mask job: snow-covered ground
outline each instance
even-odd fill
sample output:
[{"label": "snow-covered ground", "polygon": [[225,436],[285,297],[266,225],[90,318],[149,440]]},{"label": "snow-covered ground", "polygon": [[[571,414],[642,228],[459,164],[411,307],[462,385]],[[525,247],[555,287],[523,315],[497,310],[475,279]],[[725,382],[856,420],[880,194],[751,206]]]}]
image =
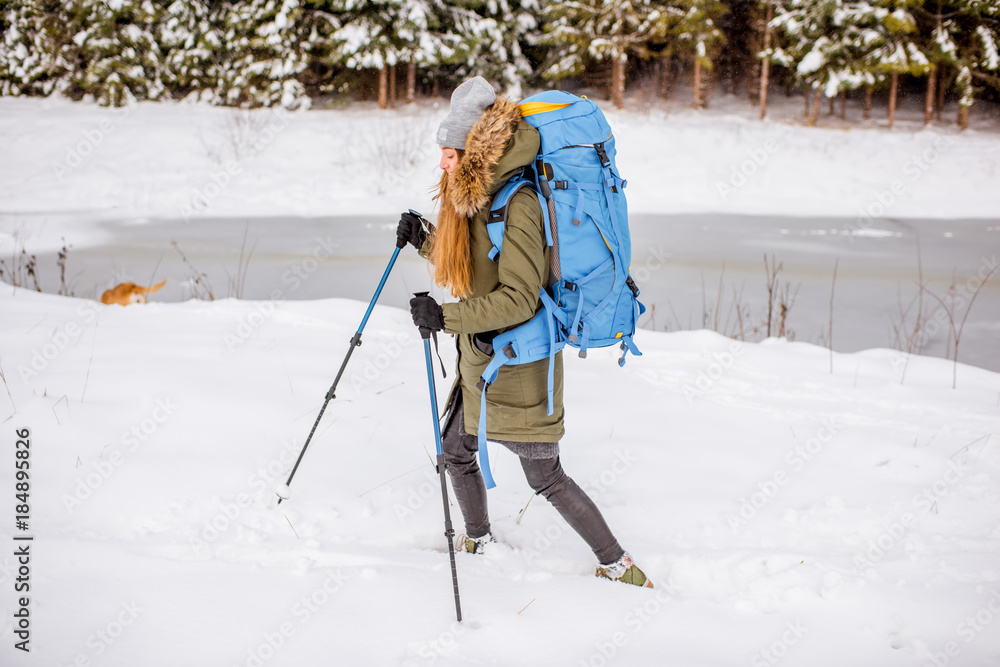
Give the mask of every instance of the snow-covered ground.
[{"label": "snow-covered ground", "polygon": [[[145,103],[118,110],[64,100],[0,98],[0,213],[6,220],[38,222],[38,213],[69,212],[75,225],[94,218],[132,219],[157,218],[195,220],[200,216],[326,216],[359,213],[395,213],[408,207],[431,211],[429,188],[435,181],[437,160],[432,134],[446,111],[446,99],[382,112],[369,104],[288,114],[268,111],[250,113],[201,105]],[[1000,133],[976,106],[974,129],[960,134],[951,123],[925,128],[901,110],[898,128],[888,132],[882,120],[852,125],[822,114],[820,128],[802,127],[798,98],[774,97],[768,121],[760,122],[743,99],[721,97],[705,112],[686,110],[682,101],[646,103],[633,99],[625,112],[605,106],[618,140],[620,172],[628,179],[630,209],[637,213],[725,212],[857,218],[862,229],[874,219],[996,217],[1000,206]],[[52,243],[59,241],[60,226],[52,223]]]},{"label": "snow-covered ground", "polygon": [[[740,343],[709,332],[639,332],[643,354],[619,370],[612,351],[594,351],[586,363],[567,355],[565,467],[595,498],[618,536],[658,585],[652,592],[595,580],[591,553],[540,498],[515,520],[532,496],[512,454],[492,450],[499,487],[489,496],[499,544],[484,557],[458,556],[464,623],[455,623],[422,347],[406,310],[378,306],[292,487],[292,499],[277,507],[274,490],[288,475],[366,307],[355,300],[191,301],[124,308],[0,286],[0,437],[6,518],[0,519],[0,664],[5,666],[344,665],[621,665],[1000,666],[1000,373],[882,349],[833,355],[806,343]],[[433,131],[445,111],[443,103],[382,112],[368,105],[284,115],[181,104],[146,104],[115,110],[56,99],[0,99],[0,255],[51,252],[70,242],[70,262],[94,248],[119,250],[145,267],[118,263],[138,280],[157,268],[163,249],[142,241],[171,223],[207,247],[222,243],[205,221],[253,216],[274,227],[316,216],[350,223],[411,208],[432,210],[428,186],[437,178]],[[715,98],[708,112],[683,111],[684,101],[645,103],[637,94],[626,111],[611,111],[632,211],[646,216],[685,212],[838,218],[836,228],[867,238],[914,218],[995,219],[999,210],[1000,132],[975,110],[973,130],[959,134],[951,124],[923,128],[912,104],[891,133],[882,121],[853,125],[822,115],[821,128],[800,127],[798,102],[775,96],[768,122],[758,122],[740,99]],[[358,234],[312,242],[371,273],[376,234]],[[18,531],[15,465],[29,461],[28,529]],[[305,267],[291,234],[270,246],[276,267]],[[27,595],[31,654],[15,650],[22,595]],[[403,293],[431,282],[412,266]],[[995,328],[996,313],[982,312],[969,327]],[[30,543],[26,574],[14,551]],[[234,266],[238,247],[225,247],[224,261]],[[441,352],[450,366],[455,354],[447,338]],[[80,290],[100,294],[100,280]],[[441,399],[451,381],[438,378]]]},{"label": "snow-covered ground", "polygon": [[[637,341],[645,353],[619,370],[612,351],[593,351],[586,362],[567,356],[567,434],[562,446],[565,468],[593,494],[620,540],[657,583],[651,592],[593,578],[594,557],[542,499],[533,500],[519,525],[514,519],[531,496],[514,457],[500,447],[492,450],[499,487],[489,494],[498,544],[484,557],[458,555],[464,623],[455,623],[421,341],[403,310],[378,306],[292,486],[292,498],[278,507],[274,490],[286,478],[366,307],[348,300],[154,303],[126,308],[3,287],[0,291],[0,367],[6,380],[0,396],[1,487],[6,498],[0,532],[0,663],[13,666],[100,665],[114,666],[431,665],[703,666],[762,665],[855,666],[1000,665],[1000,374],[960,365],[954,390],[950,362],[880,350],[832,356],[823,348],[774,340],[744,345],[708,332],[641,333]],[[28,531],[15,530],[15,440],[20,429],[30,430],[30,515]],[[16,577],[30,577],[30,655],[15,649]],[[14,547],[30,544],[29,574],[19,576]],[[441,351],[449,365],[455,355],[447,337]],[[438,376],[439,398],[449,385]]]}]

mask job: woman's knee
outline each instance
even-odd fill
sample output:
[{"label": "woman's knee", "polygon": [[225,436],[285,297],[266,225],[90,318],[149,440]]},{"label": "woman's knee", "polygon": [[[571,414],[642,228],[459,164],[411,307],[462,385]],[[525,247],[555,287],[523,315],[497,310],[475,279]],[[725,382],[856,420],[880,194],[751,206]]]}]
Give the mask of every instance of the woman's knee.
[{"label": "woman's knee", "polygon": [[559,490],[568,479],[562,468],[559,457],[548,459],[529,459],[521,457],[521,463],[529,485],[535,493],[548,497]]},{"label": "woman's knee", "polygon": [[467,467],[475,463],[478,446],[477,438],[465,432],[461,419],[453,419],[448,426],[447,430],[442,436],[442,448],[447,466],[460,468]]}]

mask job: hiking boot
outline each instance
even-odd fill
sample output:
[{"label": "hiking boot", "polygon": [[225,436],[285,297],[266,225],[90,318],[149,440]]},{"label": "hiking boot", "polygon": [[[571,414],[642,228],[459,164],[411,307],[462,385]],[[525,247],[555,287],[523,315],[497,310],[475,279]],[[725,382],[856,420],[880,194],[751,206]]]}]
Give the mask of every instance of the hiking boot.
[{"label": "hiking boot", "polygon": [[456,547],[457,551],[463,551],[472,554],[483,554],[487,544],[495,541],[491,533],[485,535],[477,538],[470,537],[464,534],[459,536],[457,540]]},{"label": "hiking boot", "polygon": [[621,558],[613,563],[599,566],[595,572],[595,576],[643,587],[653,588],[652,582],[647,578],[645,574],[638,566],[634,564],[630,555],[626,552]]}]

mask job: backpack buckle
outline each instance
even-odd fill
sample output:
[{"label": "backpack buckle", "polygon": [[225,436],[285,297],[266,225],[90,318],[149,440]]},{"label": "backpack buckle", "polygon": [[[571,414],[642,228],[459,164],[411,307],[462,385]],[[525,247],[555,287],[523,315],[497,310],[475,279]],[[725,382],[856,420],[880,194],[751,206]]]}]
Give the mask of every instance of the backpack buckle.
[{"label": "backpack buckle", "polygon": [[603,168],[607,168],[612,164],[606,152],[603,142],[593,146],[597,152]]},{"label": "backpack buckle", "polygon": [[626,284],[632,292],[634,297],[638,297],[640,293],[639,289],[630,274],[626,279]]},{"label": "backpack buckle", "polygon": [[546,163],[540,158],[536,160],[536,172],[539,180],[551,180],[555,174],[551,164]]}]

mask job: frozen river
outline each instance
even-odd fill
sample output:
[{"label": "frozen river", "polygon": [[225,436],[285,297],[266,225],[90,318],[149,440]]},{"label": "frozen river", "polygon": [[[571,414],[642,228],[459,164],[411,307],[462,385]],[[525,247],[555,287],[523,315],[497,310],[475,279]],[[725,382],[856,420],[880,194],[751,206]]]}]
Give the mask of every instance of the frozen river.
[{"label": "frozen river", "polygon": [[[1000,220],[868,220],[695,214],[687,215],[632,215],[633,251],[632,272],[642,292],[640,299],[650,308],[641,325],[659,330],[707,328],[756,340],[764,336],[767,295],[764,255],[773,256],[782,269],[777,275],[779,291],[793,297],[785,323],[795,340],[826,345],[830,328],[830,297],[835,262],[839,262],[833,304],[833,343],[838,352],[905,345],[900,339],[918,333],[926,355],[950,356],[948,327],[915,323],[918,309],[926,320],[940,304],[926,291],[921,307],[919,297],[918,244],[923,281],[928,290],[944,300],[954,281],[955,315],[959,321],[980,277],[992,269],[1000,252]],[[89,224],[76,240],[71,233],[67,273],[76,296],[98,298],[106,287],[128,280],[147,285],[167,277],[169,283],[153,300],[179,301],[210,288],[216,299],[239,295],[247,299],[308,299],[340,297],[369,301],[394,246],[395,218],[332,218],[151,220],[140,223],[113,220]],[[1000,271],[977,296],[962,336],[959,360],[1000,372]],[[379,303],[404,307],[411,292],[428,289],[431,284],[426,264],[409,248],[402,253]],[[38,256],[40,280],[45,291],[57,291],[59,280],[55,254]],[[245,234],[248,261],[240,273],[240,254]],[[21,222],[27,230],[46,223],[42,217]],[[200,286],[192,280],[202,273]]]}]

